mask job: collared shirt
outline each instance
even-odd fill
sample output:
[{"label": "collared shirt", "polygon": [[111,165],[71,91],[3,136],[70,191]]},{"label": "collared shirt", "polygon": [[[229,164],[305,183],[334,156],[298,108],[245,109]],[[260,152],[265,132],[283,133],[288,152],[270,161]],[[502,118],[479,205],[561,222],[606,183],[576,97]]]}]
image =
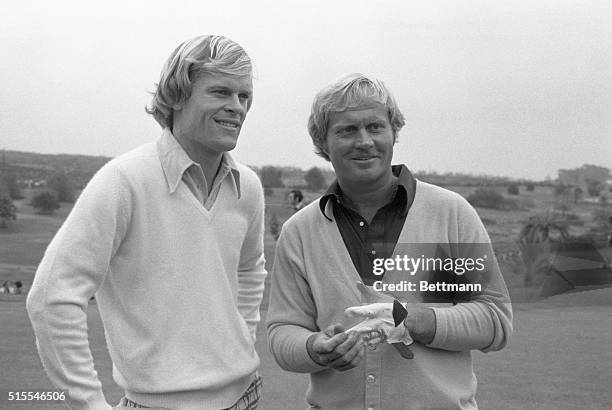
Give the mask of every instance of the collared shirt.
[{"label": "collared shirt", "polygon": [[165,128],[158,142],[158,151],[163,171],[171,194],[175,192],[180,182],[184,182],[192,193],[205,208],[210,210],[216,199],[223,181],[228,177],[238,198],[240,198],[240,186],[239,171],[236,164],[231,156],[227,152],[223,153],[221,163],[216,175],[212,183],[212,187],[209,195],[208,185],[201,167],[199,164],[190,159],[188,155],[173,135],[169,128]]},{"label": "collared shirt", "polygon": [[387,258],[391,256],[395,247],[409,210],[414,200],[416,181],[405,165],[396,165],[391,167],[393,173],[398,179],[397,190],[392,200],[377,211],[370,223],[355,211],[347,206],[340,187],[336,179],[319,201],[320,210],[327,218],[331,220],[324,212],[328,201],[333,200],[333,214],[344,242],[352,261],[364,284],[371,286],[375,280],[380,280],[381,276],[373,275],[373,260],[379,258]]}]

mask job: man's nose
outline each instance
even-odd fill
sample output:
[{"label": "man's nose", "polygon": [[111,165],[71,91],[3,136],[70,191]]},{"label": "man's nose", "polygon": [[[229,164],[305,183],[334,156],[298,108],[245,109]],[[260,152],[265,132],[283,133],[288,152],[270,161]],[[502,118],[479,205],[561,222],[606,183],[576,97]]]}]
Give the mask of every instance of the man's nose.
[{"label": "man's nose", "polygon": [[357,140],[356,142],[358,146],[362,147],[372,146],[373,144],[373,140],[371,136],[368,131],[364,128],[360,128],[358,131],[357,136]]},{"label": "man's nose", "polygon": [[226,110],[230,112],[239,114],[243,115],[246,111],[246,101],[242,102],[238,94],[232,94],[229,98],[225,107]]}]

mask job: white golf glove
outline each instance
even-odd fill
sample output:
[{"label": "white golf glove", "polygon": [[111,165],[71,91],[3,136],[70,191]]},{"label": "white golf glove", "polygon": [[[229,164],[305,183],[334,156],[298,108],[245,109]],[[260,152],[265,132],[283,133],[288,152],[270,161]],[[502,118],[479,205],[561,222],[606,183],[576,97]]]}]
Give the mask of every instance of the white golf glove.
[{"label": "white golf glove", "polygon": [[356,332],[362,334],[368,334],[372,332],[378,332],[383,340],[390,344],[400,342],[409,345],[413,343],[408,331],[402,323],[407,314],[405,306],[396,300],[392,303],[376,303],[360,306],[355,306],[345,309],[345,316],[352,318],[364,318],[364,320],[346,331],[347,333]]}]

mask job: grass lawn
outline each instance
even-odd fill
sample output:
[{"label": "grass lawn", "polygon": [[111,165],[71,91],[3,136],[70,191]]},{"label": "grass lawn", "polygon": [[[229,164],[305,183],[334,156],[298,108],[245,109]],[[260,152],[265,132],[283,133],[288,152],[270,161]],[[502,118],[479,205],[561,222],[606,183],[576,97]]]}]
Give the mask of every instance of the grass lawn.
[{"label": "grass lawn", "polygon": [[[612,288],[555,297],[535,304],[520,304],[515,307],[515,333],[510,345],[503,351],[485,354],[474,352],[474,368],[479,381],[477,398],[481,409],[608,409],[612,398],[609,383],[612,378],[610,343],[610,330],[612,323]],[[11,407],[6,400],[6,392],[10,390],[53,390],[52,386],[45,375],[36,353],[34,337],[26,315],[23,297],[15,297],[14,301],[0,300],[0,321],[3,331],[0,366],[0,390],[5,397],[0,397],[0,409],[20,408],[25,409],[30,406]],[[256,347],[262,361],[261,372],[264,378],[264,397],[261,408],[275,410],[305,408],[304,392],[307,386],[307,376],[285,372],[276,365],[267,348],[264,327],[259,326]],[[106,350],[100,319],[96,305],[91,303],[88,313],[91,345],[98,372],[108,400],[115,404],[123,394],[112,380],[110,359]],[[47,406],[50,409],[61,409],[61,405]],[[261,313],[265,321],[265,310]]]},{"label": "grass lawn", "polygon": [[[479,382],[477,399],[482,409],[551,409],[610,408],[612,394],[609,386],[612,379],[612,332],[612,288],[560,295],[534,303],[515,303],[515,334],[510,344],[504,351],[485,354],[474,352],[474,366]],[[45,375],[36,352],[35,341],[25,310],[25,295],[0,295],[0,409],[27,409],[32,407],[32,403],[17,406],[7,402],[7,391],[45,391],[54,389]],[[30,286],[35,269],[49,241],[69,211],[65,205],[53,216],[36,215],[24,200],[17,204],[19,210],[18,219],[10,222],[8,229],[0,230],[0,280],[23,280],[26,291]],[[262,360],[261,372],[264,377],[264,399],[260,408],[273,410],[305,408],[304,394],[307,387],[307,375],[285,373],[276,364],[268,352],[264,327],[259,326],[256,347]],[[91,345],[97,369],[109,402],[116,403],[123,393],[112,381],[111,368],[97,306],[93,302],[88,312]],[[499,211],[479,210],[482,216],[497,223],[489,227],[493,240],[506,240],[510,246],[517,230],[530,213],[523,211],[506,214]],[[284,192],[275,190],[274,195],[267,199],[266,229],[271,213],[275,213],[280,221],[285,220],[292,213],[284,203]],[[266,266],[271,269],[274,253],[274,238],[266,231],[265,246]],[[519,276],[511,274],[505,277],[510,289],[517,295],[524,293]],[[267,307],[267,286],[262,305],[262,316],[264,321]],[[537,191],[532,195],[535,202],[541,194],[543,202],[548,197]],[[53,409],[63,406],[46,404],[35,407]]]}]

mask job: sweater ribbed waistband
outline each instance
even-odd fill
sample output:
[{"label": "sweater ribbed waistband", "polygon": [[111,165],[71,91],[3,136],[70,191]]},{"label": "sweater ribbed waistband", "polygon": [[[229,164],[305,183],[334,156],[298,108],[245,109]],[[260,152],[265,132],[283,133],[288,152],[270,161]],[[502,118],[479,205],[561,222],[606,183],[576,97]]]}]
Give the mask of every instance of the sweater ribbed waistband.
[{"label": "sweater ribbed waistband", "polygon": [[241,379],[239,379],[230,385],[214,391],[201,390],[159,393],[142,393],[126,390],[125,395],[127,398],[137,403],[151,407],[160,407],[167,408],[171,410],[217,410],[230,407],[239,400],[242,395],[257,376],[257,371]]}]

